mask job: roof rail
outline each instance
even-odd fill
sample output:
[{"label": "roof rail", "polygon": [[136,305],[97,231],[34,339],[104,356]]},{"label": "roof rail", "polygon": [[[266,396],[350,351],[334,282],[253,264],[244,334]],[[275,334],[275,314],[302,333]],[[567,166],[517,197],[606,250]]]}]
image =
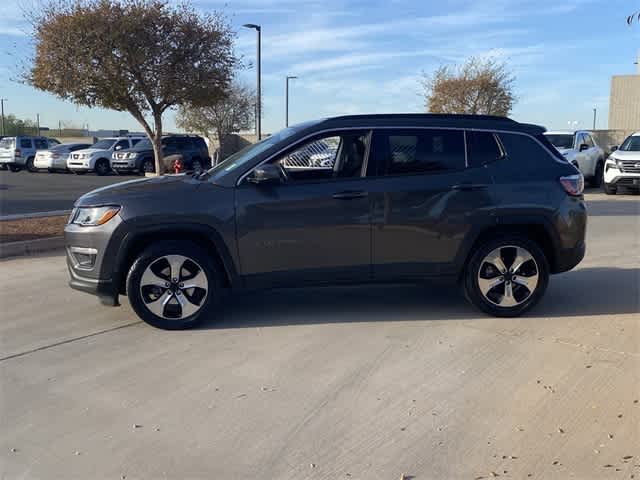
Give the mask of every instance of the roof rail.
[{"label": "roof rail", "polygon": [[499,121],[513,123],[519,123],[509,117],[493,115],[459,114],[422,113],[391,113],[387,114],[367,114],[343,115],[327,118],[327,120],[344,119],[362,119],[374,117],[382,118],[386,117],[397,118],[418,118],[449,119],[454,120],[458,119],[471,120]]}]

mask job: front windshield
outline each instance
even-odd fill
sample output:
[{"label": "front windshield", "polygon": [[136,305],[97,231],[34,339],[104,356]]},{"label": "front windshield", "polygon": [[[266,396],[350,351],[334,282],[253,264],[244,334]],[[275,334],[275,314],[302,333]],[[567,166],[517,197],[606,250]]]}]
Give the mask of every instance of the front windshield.
[{"label": "front windshield", "polygon": [[91,146],[91,148],[96,149],[100,149],[107,150],[111,148],[117,140],[113,139],[102,139],[104,140],[100,140]]},{"label": "front windshield", "polygon": [[263,139],[259,142],[250,145],[230,156],[220,163],[211,168],[207,173],[207,177],[214,175],[227,173],[237,169],[248,163],[261,153],[265,151],[286,138],[320,121],[319,120],[299,124],[283,129],[272,135]]},{"label": "front windshield", "polygon": [[151,143],[149,139],[145,138],[136,143],[134,147],[131,149],[136,150],[149,150],[153,148]]},{"label": "front windshield", "polygon": [[573,148],[574,136],[571,134],[545,134],[550,143],[557,148],[568,149]]},{"label": "front windshield", "polygon": [[634,136],[629,136],[622,144],[619,149],[621,151],[627,151],[640,152],[640,135]]}]

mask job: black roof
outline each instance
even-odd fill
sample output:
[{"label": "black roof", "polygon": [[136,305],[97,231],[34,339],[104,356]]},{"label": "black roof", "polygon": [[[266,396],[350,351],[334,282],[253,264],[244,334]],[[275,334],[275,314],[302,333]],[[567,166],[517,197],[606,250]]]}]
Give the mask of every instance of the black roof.
[{"label": "black roof", "polygon": [[532,134],[542,134],[546,129],[540,126],[518,122],[508,117],[485,115],[453,114],[408,113],[406,114],[367,114],[339,116],[325,119],[320,123],[328,127],[341,127],[361,125],[365,127],[388,126],[393,127],[408,127],[417,126],[424,127],[428,126],[489,129],[520,131]]}]

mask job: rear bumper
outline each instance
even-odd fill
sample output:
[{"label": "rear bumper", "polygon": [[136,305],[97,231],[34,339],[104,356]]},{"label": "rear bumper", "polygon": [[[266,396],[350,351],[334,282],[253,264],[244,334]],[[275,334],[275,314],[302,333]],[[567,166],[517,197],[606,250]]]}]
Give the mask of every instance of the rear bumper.
[{"label": "rear bumper", "polygon": [[572,269],[582,261],[586,252],[586,245],[584,241],[579,243],[575,248],[563,249],[558,252],[554,268],[552,273],[560,273],[568,271]]}]

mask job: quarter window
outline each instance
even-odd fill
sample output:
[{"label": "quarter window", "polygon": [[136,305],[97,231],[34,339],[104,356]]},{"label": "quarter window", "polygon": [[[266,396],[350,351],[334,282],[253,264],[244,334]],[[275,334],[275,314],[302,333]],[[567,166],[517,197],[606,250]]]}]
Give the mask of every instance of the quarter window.
[{"label": "quarter window", "polygon": [[420,130],[384,131],[377,134],[376,153],[386,175],[394,175],[428,173],[434,173],[465,169],[465,153],[464,132],[459,130],[421,129]]},{"label": "quarter window", "polygon": [[[505,151],[509,158],[515,161],[533,164],[539,163],[545,159],[550,157],[550,153],[531,137],[527,135],[511,133],[500,133],[499,136],[501,142],[504,147]],[[557,158],[562,158],[558,152]]]},{"label": "quarter window", "polygon": [[502,152],[496,140],[495,135],[491,132],[480,132],[472,131],[467,133],[467,141],[469,157],[469,166],[476,167],[496,160],[502,157]]}]

